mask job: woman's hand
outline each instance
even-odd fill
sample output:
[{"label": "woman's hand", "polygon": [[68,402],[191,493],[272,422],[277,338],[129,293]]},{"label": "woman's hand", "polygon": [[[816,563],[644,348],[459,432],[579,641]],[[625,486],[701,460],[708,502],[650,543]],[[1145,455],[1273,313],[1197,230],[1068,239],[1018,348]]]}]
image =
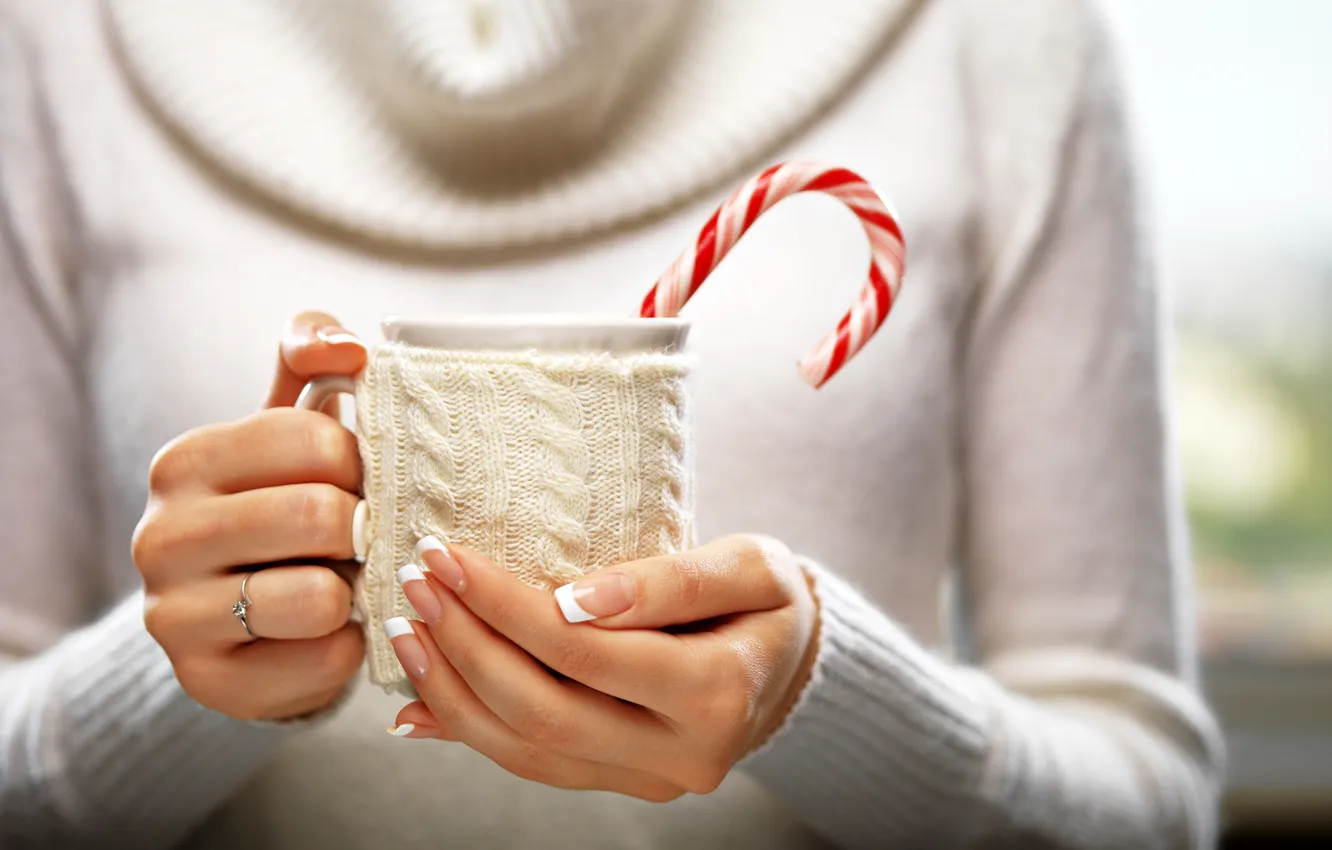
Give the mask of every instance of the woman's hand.
[{"label": "woman's hand", "polygon": [[[527,587],[482,556],[457,546],[447,550],[429,537],[418,546],[430,578],[411,565],[399,572],[405,591],[424,622],[389,621],[394,647],[422,699],[399,712],[396,733],[464,742],[518,776],[560,787],[614,791],[657,802],[716,789],[734,764],[780,724],[807,678],[814,656],[817,611],[804,575],[784,545],[766,538],[736,535],[682,555],[648,559],[597,572],[556,595]],[[598,615],[590,625],[572,625],[565,617],[580,621]]]},{"label": "woman's hand", "polygon": [[[239,421],[206,426],[187,432],[158,451],[149,472],[150,500],[133,537],[132,553],[145,585],[145,624],[170,658],[182,687],[202,705],[244,720],[293,717],[320,709],[335,699],[363,660],[363,638],[359,627],[348,623],[352,597],[348,582],[321,559],[351,559],[351,525],[362,475],[355,437],[329,415],[290,408],[307,379],[318,374],[353,374],[365,366],[366,348],[327,314],[307,313],[294,318],[282,340],[275,380],[265,410]],[[245,574],[254,572],[245,590],[253,605],[245,611],[253,638],[233,613]]]}]

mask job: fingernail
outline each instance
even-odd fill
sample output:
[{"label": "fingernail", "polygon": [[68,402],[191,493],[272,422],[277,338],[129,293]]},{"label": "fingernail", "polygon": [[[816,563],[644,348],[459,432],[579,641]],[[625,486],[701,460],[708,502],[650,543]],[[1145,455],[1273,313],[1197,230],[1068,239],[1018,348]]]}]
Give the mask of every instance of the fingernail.
[{"label": "fingernail", "polygon": [[571,623],[584,622],[621,613],[633,606],[635,595],[634,583],[630,577],[621,573],[595,573],[572,584],[563,585],[555,591],[555,597],[566,620]]},{"label": "fingernail", "polygon": [[407,564],[398,569],[397,578],[408,600],[427,624],[435,624],[442,616],[442,609],[435,590],[425,580],[425,575],[416,564]]},{"label": "fingernail", "polygon": [[318,339],[330,345],[353,344],[366,349],[366,344],[355,334],[339,326],[327,326],[316,329],[315,334]]},{"label": "fingernail", "polygon": [[417,557],[455,593],[461,594],[466,586],[465,577],[462,567],[443,544],[435,536],[425,536],[416,544],[415,551]]},{"label": "fingernail", "polygon": [[392,736],[405,738],[424,739],[435,737],[438,733],[437,729],[428,725],[426,726],[420,726],[411,723],[407,723],[396,726],[390,726],[385,730]]},{"label": "fingernail", "polygon": [[404,669],[416,679],[424,676],[428,668],[428,657],[409,621],[402,617],[394,617],[385,621],[384,628]]},{"label": "fingernail", "polygon": [[368,515],[368,503],[363,499],[358,502],[353,514],[352,531],[352,545],[355,560],[360,563],[364,563],[366,559],[368,550],[366,536],[366,527]]}]

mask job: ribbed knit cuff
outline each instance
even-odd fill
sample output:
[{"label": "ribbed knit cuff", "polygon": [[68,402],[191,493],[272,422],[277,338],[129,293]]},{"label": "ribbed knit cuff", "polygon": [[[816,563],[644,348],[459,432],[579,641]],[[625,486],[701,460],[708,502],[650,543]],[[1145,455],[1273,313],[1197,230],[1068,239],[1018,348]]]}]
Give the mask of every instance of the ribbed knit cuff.
[{"label": "ribbed knit cuff", "polygon": [[200,706],[181,690],[167,657],[143,627],[141,594],[134,594],[93,625],[74,634],[34,661],[51,673],[44,678],[49,691],[44,702],[47,724],[41,762],[60,817],[74,831],[131,837],[137,846],[170,846],[226,799],[271,752],[284,733],[237,721]]},{"label": "ribbed knit cuff", "polygon": [[845,581],[806,561],[820,606],[821,623],[816,662],[809,683],[778,732],[738,765],[782,799],[795,815],[843,847],[882,847],[894,840],[928,837],[930,846],[947,846],[974,827],[954,817],[956,801],[973,795],[986,761],[987,747],[984,707],[970,695],[965,676],[921,647]]}]

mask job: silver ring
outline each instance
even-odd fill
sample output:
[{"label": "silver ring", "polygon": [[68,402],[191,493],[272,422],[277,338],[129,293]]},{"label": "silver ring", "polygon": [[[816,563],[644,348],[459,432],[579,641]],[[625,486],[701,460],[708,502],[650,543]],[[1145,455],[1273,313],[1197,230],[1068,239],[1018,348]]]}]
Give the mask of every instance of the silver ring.
[{"label": "silver ring", "polygon": [[249,598],[247,592],[247,583],[254,573],[247,573],[244,577],[241,584],[240,593],[241,598],[233,604],[231,611],[234,616],[239,620],[249,637],[253,638],[257,637],[252,630],[248,622],[246,610],[253,604]]}]

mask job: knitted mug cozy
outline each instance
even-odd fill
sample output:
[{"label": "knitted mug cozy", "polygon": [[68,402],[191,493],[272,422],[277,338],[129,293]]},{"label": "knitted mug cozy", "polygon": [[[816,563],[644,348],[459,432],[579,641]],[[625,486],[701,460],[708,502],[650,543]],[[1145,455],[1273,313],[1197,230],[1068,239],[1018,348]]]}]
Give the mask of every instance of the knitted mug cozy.
[{"label": "knitted mug cozy", "polygon": [[391,343],[376,348],[356,387],[357,433],[365,471],[367,558],[356,588],[357,611],[365,626],[370,679],[386,688],[411,688],[381,625],[391,616],[415,616],[396,579],[396,568],[412,561],[415,542],[428,534],[478,550],[531,586],[552,590],[598,568],[693,547],[693,453],[686,385],[690,359],[678,353],[562,353],[450,350]]}]

